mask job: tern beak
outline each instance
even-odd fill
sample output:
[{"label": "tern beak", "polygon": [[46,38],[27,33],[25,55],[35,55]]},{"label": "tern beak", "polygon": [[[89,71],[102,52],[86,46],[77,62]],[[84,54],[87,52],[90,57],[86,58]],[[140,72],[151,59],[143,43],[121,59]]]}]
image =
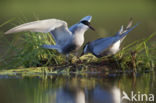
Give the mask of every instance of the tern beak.
[{"label": "tern beak", "polygon": [[90,25],[87,26],[92,30],[95,31],[95,29]]}]

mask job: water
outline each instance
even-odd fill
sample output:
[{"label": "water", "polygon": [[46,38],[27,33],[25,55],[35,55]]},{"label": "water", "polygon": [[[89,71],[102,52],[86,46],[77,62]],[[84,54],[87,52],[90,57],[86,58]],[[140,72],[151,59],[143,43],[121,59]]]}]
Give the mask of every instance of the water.
[{"label": "water", "polygon": [[[104,77],[99,74],[97,75],[84,75],[60,76],[62,75],[56,76],[57,75],[53,76],[31,77],[24,77],[18,76],[14,77],[6,76],[0,76],[0,103],[120,103],[121,100],[120,95],[123,96],[122,92],[124,91],[130,98],[132,91],[137,94],[136,99],[138,100],[139,95],[143,94],[147,94],[147,95],[149,99],[149,94],[155,95],[156,93],[156,85],[155,74],[153,73],[145,73],[143,74],[137,74],[135,78],[131,75],[129,75],[115,76],[111,75],[107,77]],[[133,103],[126,100],[124,100],[123,103]],[[143,101],[141,102],[137,102],[139,103],[143,103]],[[145,98],[144,99],[144,103],[146,98]],[[147,103],[152,103],[150,102],[146,102]]]}]

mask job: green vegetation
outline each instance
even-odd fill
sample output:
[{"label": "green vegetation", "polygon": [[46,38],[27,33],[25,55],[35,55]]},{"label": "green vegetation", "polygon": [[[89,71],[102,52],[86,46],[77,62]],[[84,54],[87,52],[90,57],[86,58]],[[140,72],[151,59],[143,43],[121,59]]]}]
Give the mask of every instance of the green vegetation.
[{"label": "green vegetation", "polygon": [[121,61],[120,65],[121,63],[121,68],[124,68],[125,69],[130,67],[134,69],[141,70],[150,69],[152,70],[155,66],[156,60],[155,62],[156,58],[156,57],[152,55],[155,55],[156,48],[155,47],[155,41],[150,41],[150,39],[154,38],[156,35],[156,33],[151,34],[149,37],[145,38],[147,39],[139,40],[135,41],[123,48],[116,56],[117,57],[121,58],[122,63]]},{"label": "green vegetation", "polygon": [[[8,46],[9,46],[7,51],[3,57],[3,61],[8,62],[3,64],[5,64],[7,68],[16,68],[20,66],[29,67],[34,67],[42,65],[42,66],[49,64],[56,64],[56,65],[61,64],[61,61],[63,61],[62,57],[57,52],[52,50],[47,50],[40,47],[44,44],[53,44],[53,40],[51,36],[48,34],[44,34],[44,35],[40,33],[37,34],[33,33],[24,33],[24,35],[16,36],[10,43],[8,40]],[[45,60],[47,62],[43,65],[42,64]]]},{"label": "green vegetation", "polygon": [[[1,32],[0,39],[6,42],[6,43],[3,55],[0,58],[0,68],[5,69],[19,68],[38,67],[53,67],[49,70],[51,71],[44,69],[48,73],[55,72],[55,73],[59,71],[68,73],[71,72],[99,72],[113,70],[113,71],[120,70],[127,71],[125,70],[141,71],[148,70],[152,70],[155,66],[156,57],[151,55],[154,55],[156,49],[155,46],[155,41],[150,41],[150,39],[154,38],[156,35],[156,33],[151,34],[150,36],[145,39],[135,41],[124,47],[122,49],[119,53],[112,57],[104,57],[99,59],[89,54],[84,56],[80,58],[81,62],[76,59],[72,59],[72,64],[68,65],[65,65],[66,59],[65,61],[65,56],[58,53],[57,51],[53,50],[48,50],[41,47],[44,44],[53,44],[55,43],[51,35],[49,34],[36,33],[26,32],[27,33],[14,34],[14,39],[9,39],[9,35],[5,35]],[[7,22],[0,25],[0,26],[4,26],[2,25],[9,23]],[[75,68],[75,64],[77,65]],[[51,69],[54,68],[56,69]]]}]

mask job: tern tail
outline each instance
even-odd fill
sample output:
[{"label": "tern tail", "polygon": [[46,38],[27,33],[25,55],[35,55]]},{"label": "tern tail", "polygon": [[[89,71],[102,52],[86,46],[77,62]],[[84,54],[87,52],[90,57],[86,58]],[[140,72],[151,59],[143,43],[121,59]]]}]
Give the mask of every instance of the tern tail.
[{"label": "tern tail", "polygon": [[119,37],[121,38],[125,37],[128,33],[138,26],[139,24],[137,22],[137,24],[127,30],[126,32],[122,33],[123,34]]}]

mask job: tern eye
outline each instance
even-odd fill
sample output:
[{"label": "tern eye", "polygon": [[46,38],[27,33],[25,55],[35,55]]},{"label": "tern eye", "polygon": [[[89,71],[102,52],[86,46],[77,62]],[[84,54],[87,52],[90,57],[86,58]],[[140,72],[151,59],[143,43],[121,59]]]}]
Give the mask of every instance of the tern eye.
[{"label": "tern eye", "polygon": [[85,25],[90,25],[90,23],[89,22],[85,20],[86,21],[81,21],[81,23],[83,23]]}]

